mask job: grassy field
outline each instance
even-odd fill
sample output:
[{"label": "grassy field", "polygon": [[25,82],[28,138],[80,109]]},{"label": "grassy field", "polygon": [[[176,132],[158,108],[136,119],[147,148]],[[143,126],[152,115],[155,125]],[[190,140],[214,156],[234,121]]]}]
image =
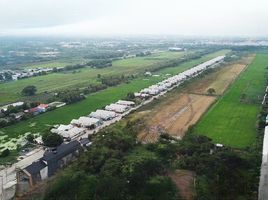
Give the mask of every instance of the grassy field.
[{"label": "grassy field", "polygon": [[132,81],[128,84],[122,84],[116,87],[112,87],[89,96],[84,100],[80,102],[70,105],[61,108],[38,116],[29,120],[21,122],[17,124],[1,129],[1,135],[6,135],[9,137],[4,139],[1,143],[5,142],[11,138],[17,137],[26,133],[26,132],[30,132],[34,133],[41,132],[45,128],[51,125],[61,123],[69,123],[72,119],[80,117],[80,116],[89,114],[90,112],[102,107],[107,104],[113,102],[126,96],[127,93],[133,91],[133,92],[138,91],[159,81],[165,78],[165,75],[167,72],[172,73],[178,73],[183,71],[187,68],[190,68],[195,65],[225,52],[226,51],[220,51],[205,56],[199,59],[185,63],[176,67],[171,68],[167,68],[158,72],[162,76],[156,77],[151,77],[147,79],[137,79]]},{"label": "grassy field", "polygon": [[4,139],[7,141],[11,138],[16,137],[23,134],[27,132],[31,132],[35,133],[44,130],[44,128],[54,124],[61,123],[69,123],[72,119],[80,117],[80,116],[89,114],[90,112],[102,107],[109,103],[113,102],[121,98],[125,97],[128,92],[133,91],[137,91],[154,83],[162,79],[161,77],[152,77],[146,80],[140,79],[135,80],[128,84],[122,84],[116,87],[112,87],[89,96],[84,100],[77,103],[66,106],[50,112],[45,113],[29,120],[21,122],[17,124],[1,129],[2,135],[8,135],[9,137]]},{"label": "grassy field", "polygon": [[69,62],[54,61],[50,62],[44,62],[38,63],[26,64],[28,65],[24,67],[27,69],[38,68],[46,68],[61,67],[65,67],[67,65],[72,64]]},{"label": "grassy field", "polygon": [[[139,57],[122,60],[118,60],[113,62],[113,66],[101,69],[86,68],[76,71],[76,73],[69,72],[61,73],[55,73],[44,76],[41,76],[0,84],[0,105],[6,104],[12,102],[22,99],[21,92],[23,88],[29,85],[36,85],[38,93],[49,92],[68,88],[68,89],[72,88],[83,87],[90,84],[97,82],[97,75],[101,74],[102,76],[128,74],[134,74],[146,70],[148,67],[157,66],[158,63],[161,63],[171,59],[183,57],[182,56],[186,53],[182,52],[162,52],[146,57]],[[194,65],[226,52],[228,50],[218,51],[218,52],[206,55],[199,59],[192,60],[191,62],[184,63],[181,67],[185,69],[190,65]],[[166,68],[165,73],[176,73],[176,66],[171,68]]]},{"label": "grassy field", "polygon": [[57,59],[52,61],[38,62],[23,64],[18,64],[14,66],[17,68],[25,69],[40,68],[47,68],[60,67],[64,67],[68,65],[76,64],[80,64],[81,63],[90,61],[90,59],[81,58],[73,57],[71,58],[65,58]]},{"label": "grassy field", "polygon": [[146,57],[141,57],[119,60],[113,62],[113,66],[101,69],[94,69],[89,67],[80,70],[76,70],[76,73],[69,72],[67,73],[55,73],[44,76],[33,77],[31,78],[0,84],[0,105],[3,104],[18,100],[21,96],[20,93],[22,89],[26,86],[31,85],[35,85],[39,94],[46,91],[49,92],[66,88],[71,88],[82,87],[89,84],[97,82],[97,75],[100,74],[103,76],[114,75],[119,75],[124,74],[124,75],[136,73],[140,71],[143,71],[150,66],[154,65],[157,66],[157,63],[166,61],[171,59],[178,58],[182,57],[186,52],[164,52],[162,53],[154,54],[150,56]]},{"label": "grassy field", "polygon": [[256,131],[255,127],[257,115],[260,109],[260,101],[263,95],[266,85],[268,61],[268,54],[258,54],[254,60],[235,82],[229,90],[225,94],[206,114],[199,122],[194,129],[194,133],[205,135],[213,139],[214,142],[226,144],[224,145],[240,148],[244,148],[250,146],[254,142]]}]

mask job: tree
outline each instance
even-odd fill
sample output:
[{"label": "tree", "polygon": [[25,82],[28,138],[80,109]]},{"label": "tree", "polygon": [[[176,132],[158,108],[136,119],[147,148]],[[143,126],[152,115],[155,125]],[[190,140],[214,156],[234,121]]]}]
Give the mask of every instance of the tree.
[{"label": "tree", "polygon": [[8,125],[9,121],[5,118],[0,118],[0,127],[2,127],[2,128]]},{"label": "tree", "polygon": [[80,101],[81,100],[85,99],[85,96],[81,94],[79,90],[78,89],[76,90],[72,90],[68,91],[70,90],[63,91],[58,93],[58,96],[59,100],[64,102],[68,104],[69,104]]},{"label": "tree", "polygon": [[145,188],[143,193],[137,195],[140,196],[142,198],[146,199],[163,200],[178,199],[177,195],[177,191],[176,187],[172,181],[169,177],[161,176],[153,176],[155,177],[151,177],[147,182],[144,188]]},{"label": "tree", "polygon": [[127,95],[127,100],[131,100],[135,99],[135,94],[133,92],[129,92]]},{"label": "tree", "polygon": [[10,154],[10,150],[7,148],[5,149],[1,152],[0,157],[6,157]]},{"label": "tree", "polygon": [[246,94],[244,93],[242,93],[240,99],[241,101],[245,101],[246,97]]},{"label": "tree", "polygon": [[55,72],[59,72],[58,71],[57,67],[53,67],[52,71],[55,73]]},{"label": "tree", "polygon": [[63,139],[60,135],[55,133],[50,133],[52,132],[48,131],[44,133],[42,137],[42,139],[44,143],[44,145],[50,147],[54,147],[58,146],[63,143]]},{"label": "tree", "polygon": [[8,107],[6,111],[7,114],[16,113],[17,113],[22,109],[20,107],[11,105],[9,106]]},{"label": "tree", "polygon": [[27,135],[26,140],[27,138],[27,141],[31,142],[32,144],[34,140],[34,136],[32,134],[28,134],[30,135]]},{"label": "tree", "polygon": [[12,76],[9,72],[5,72],[4,74],[5,80],[10,81],[8,80],[12,80]]},{"label": "tree", "polygon": [[22,92],[22,95],[27,96],[31,96],[35,94],[37,90],[35,86],[29,85],[31,86],[27,86],[22,90],[21,94]]},{"label": "tree", "polygon": [[207,91],[209,95],[211,95],[217,92],[215,90],[214,88],[209,88]]}]

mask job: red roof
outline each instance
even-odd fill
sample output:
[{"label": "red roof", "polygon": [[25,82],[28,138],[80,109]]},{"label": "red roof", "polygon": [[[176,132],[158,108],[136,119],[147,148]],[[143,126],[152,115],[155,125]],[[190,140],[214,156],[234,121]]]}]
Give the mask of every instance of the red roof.
[{"label": "red roof", "polygon": [[39,112],[39,108],[37,107],[36,107],[29,109],[29,111],[30,113]]},{"label": "red roof", "polygon": [[37,107],[42,108],[46,108],[44,109],[48,108],[48,104],[41,104]]}]

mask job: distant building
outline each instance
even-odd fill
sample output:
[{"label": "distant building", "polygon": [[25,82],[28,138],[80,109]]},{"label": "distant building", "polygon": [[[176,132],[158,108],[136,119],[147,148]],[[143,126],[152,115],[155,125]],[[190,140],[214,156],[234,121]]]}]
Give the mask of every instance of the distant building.
[{"label": "distant building", "polygon": [[105,110],[112,111],[119,113],[123,113],[129,109],[129,106],[118,104],[109,104],[111,105],[107,105],[105,108]]},{"label": "distant building", "polygon": [[135,97],[145,98],[149,97],[149,94],[141,93],[134,93]]},{"label": "distant building", "polygon": [[46,112],[49,107],[49,105],[47,104],[39,104],[41,105],[37,106],[40,112]]},{"label": "distant building", "polygon": [[116,103],[116,104],[128,106],[134,106],[135,104],[135,102],[131,101],[122,100],[118,100]]},{"label": "distant building", "polygon": [[54,107],[58,108],[66,105],[66,103],[62,102],[51,102],[53,103],[49,103],[48,106],[50,107]]},{"label": "distant building", "polygon": [[146,71],[144,75],[147,76],[152,76],[152,73],[148,71],[147,72]]},{"label": "distant building", "polygon": [[49,107],[47,104],[40,104],[39,106],[32,108],[28,110],[25,110],[26,113],[29,113],[33,115],[37,115],[41,113],[46,112]]},{"label": "distant building", "polygon": [[43,144],[42,136],[40,136],[34,139],[35,144],[36,143],[40,145],[44,145]]},{"label": "distant building", "polygon": [[35,108],[32,108],[28,110],[24,111],[27,113],[29,113],[33,115],[38,115],[40,113],[40,109],[37,107],[33,107]]},{"label": "distant building", "polygon": [[23,102],[15,102],[17,103],[8,104],[4,106],[0,107],[0,110],[7,111],[7,110],[9,106],[18,107],[23,105],[25,103]]},{"label": "distant building", "polygon": [[176,47],[171,47],[170,46],[169,51],[174,51],[172,52],[176,51],[175,52],[183,51],[184,49]]}]

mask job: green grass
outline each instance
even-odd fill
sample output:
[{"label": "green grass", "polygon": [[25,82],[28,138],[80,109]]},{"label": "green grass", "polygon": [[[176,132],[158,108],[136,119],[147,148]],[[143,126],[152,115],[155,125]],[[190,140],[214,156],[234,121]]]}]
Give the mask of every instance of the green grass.
[{"label": "green grass", "polygon": [[93,111],[119,99],[124,98],[128,92],[134,92],[140,90],[164,79],[167,72],[174,73],[178,73],[183,71],[188,68],[190,68],[195,65],[218,55],[220,55],[225,52],[222,51],[209,54],[199,59],[185,63],[176,67],[163,69],[158,72],[162,76],[156,77],[151,77],[147,79],[137,79],[132,81],[128,84],[122,84],[116,87],[112,87],[91,95],[86,98],[86,100],[70,105],[66,106],[50,112],[45,113],[29,120],[21,122],[11,126],[1,129],[2,135],[8,135],[9,139],[26,133],[27,132],[31,132],[33,133],[40,132],[50,125],[61,123],[69,123],[72,119],[77,118],[83,115],[86,115]]},{"label": "green grass", "polygon": [[[268,61],[268,54],[257,54],[256,58],[248,68],[239,77],[232,86],[216,104],[212,106],[199,122],[194,129],[194,133],[205,135],[213,139],[214,142],[224,144],[228,146],[239,148],[244,148],[250,146],[255,141],[256,135],[256,124],[257,116],[260,110],[260,100],[263,95],[266,85]],[[246,93],[246,101],[241,102],[241,95]]]},{"label": "green grass", "polygon": [[68,65],[76,64],[80,64],[81,63],[90,61],[90,59],[81,58],[73,57],[71,58],[64,58],[58,59],[51,61],[38,62],[34,63],[20,64],[15,65],[16,68],[26,69],[39,68],[47,68],[60,67],[64,67]]},{"label": "green grass", "polygon": [[36,63],[24,65],[27,67],[25,67],[26,69],[39,68],[46,68],[61,67],[65,67],[67,65],[73,64],[69,62],[51,61],[53,62],[46,62]]},{"label": "green grass", "polygon": [[18,156],[18,152],[15,150],[11,150],[9,155],[7,157],[1,158],[0,159],[0,165],[12,164],[13,163],[16,161],[16,157]]},{"label": "green grass", "polygon": [[67,72],[69,73],[55,73],[44,76],[33,77],[31,78],[0,84],[0,105],[15,101],[22,98],[20,93],[25,86],[31,85],[35,85],[37,88],[37,92],[40,93],[47,91],[48,92],[69,88],[67,89],[81,87],[88,85],[97,81],[97,75],[100,74],[103,76],[116,75],[122,75],[120,74],[129,75],[134,74],[144,70],[150,66],[155,65],[157,68],[157,63],[166,61],[172,59],[181,57],[186,53],[182,52],[164,52],[162,53],[154,54],[151,56],[145,57],[141,57],[119,60],[113,62],[113,66],[101,69],[94,69],[89,67],[79,70],[75,73]]},{"label": "green grass", "polygon": [[157,82],[162,79],[160,77],[153,77],[147,80],[139,79],[135,80],[128,84],[122,84],[116,87],[112,87],[107,89],[91,95],[86,98],[86,100],[66,106],[50,112],[45,113],[29,120],[21,122],[17,124],[1,129],[3,135],[8,134],[9,138],[16,137],[27,132],[31,132],[34,133],[39,132],[43,130],[47,127],[54,124],[61,123],[69,123],[72,119],[77,118],[83,115],[87,115],[91,112],[108,104],[124,97],[125,97],[128,92],[133,91],[137,91],[141,89]]},{"label": "green grass", "polygon": [[[14,101],[23,100],[23,98],[20,94],[23,88],[29,85],[35,85],[39,94],[46,91],[51,92],[68,88],[69,89],[73,88],[82,87],[97,82],[97,75],[100,74],[103,76],[124,74],[125,75],[129,74],[134,74],[138,72],[143,71],[149,67],[154,66],[153,65],[157,66],[157,63],[166,61],[172,59],[181,57],[185,53],[181,52],[164,52],[162,53],[154,54],[148,57],[140,57],[122,60],[114,61],[113,66],[101,69],[84,68],[80,70],[76,73],[55,73],[44,76],[41,76],[0,84],[0,105],[6,104]],[[196,59],[185,63],[180,66],[185,69],[190,65],[194,65],[226,52],[228,51],[225,50],[203,56],[201,59]],[[176,66],[171,68],[166,68],[162,73],[168,73],[173,74],[177,72]]]}]

